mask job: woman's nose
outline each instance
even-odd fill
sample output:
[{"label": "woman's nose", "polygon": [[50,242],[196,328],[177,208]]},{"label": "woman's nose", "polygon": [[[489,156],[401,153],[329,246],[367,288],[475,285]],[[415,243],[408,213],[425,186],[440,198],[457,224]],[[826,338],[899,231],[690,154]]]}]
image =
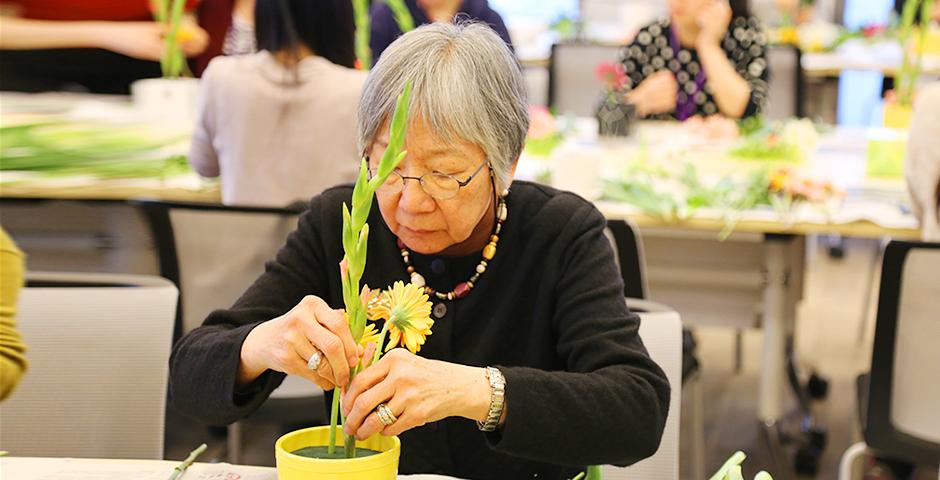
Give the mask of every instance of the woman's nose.
[{"label": "woman's nose", "polygon": [[402,188],[401,196],[399,200],[399,207],[410,212],[424,212],[433,211],[434,207],[434,199],[425,192],[420,182],[416,179],[405,179]]}]

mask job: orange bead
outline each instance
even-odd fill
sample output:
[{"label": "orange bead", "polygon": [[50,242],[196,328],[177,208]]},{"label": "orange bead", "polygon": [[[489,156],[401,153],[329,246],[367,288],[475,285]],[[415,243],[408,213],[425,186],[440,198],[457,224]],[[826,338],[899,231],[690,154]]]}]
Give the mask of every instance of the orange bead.
[{"label": "orange bead", "polygon": [[489,243],[483,250],[483,257],[487,260],[491,260],[495,255],[496,251],[496,247],[495,243]]},{"label": "orange bead", "polygon": [[491,242],[493,243],[497,243],[499,241],[499,237],[496,235],[492,235],[491,238]]}]

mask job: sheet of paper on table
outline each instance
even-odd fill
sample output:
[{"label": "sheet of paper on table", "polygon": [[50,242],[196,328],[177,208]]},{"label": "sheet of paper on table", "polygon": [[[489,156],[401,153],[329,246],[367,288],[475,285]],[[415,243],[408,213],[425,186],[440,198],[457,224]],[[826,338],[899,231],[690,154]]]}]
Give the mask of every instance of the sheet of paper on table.
[{"label": "sheet of paper on table", "polygon": [[[165,480],[170,476],[178,462],[162,461],[108,460],[65,459],[51,458],[19,458],[12,457],[0,459],[0,471],[3,477],[20,480]],[[271,468],[237,466],[223,463],[215,464],[202,463],[191,466],[182,477],[183,480],[276,480],[276,471]]]},{"label": "sheet of paper on table", "polygon": [[[178,463],[173,461],[46,458],[0,457],[0,478],[22,480],[166,480]],[[196,463],[186,470],[179,480],[277,480],[276,469],[269,467],[243,466],[223,463]],[[398,478],[405,480],[456,480],[451,477],[432,475],[403,475]]]}]

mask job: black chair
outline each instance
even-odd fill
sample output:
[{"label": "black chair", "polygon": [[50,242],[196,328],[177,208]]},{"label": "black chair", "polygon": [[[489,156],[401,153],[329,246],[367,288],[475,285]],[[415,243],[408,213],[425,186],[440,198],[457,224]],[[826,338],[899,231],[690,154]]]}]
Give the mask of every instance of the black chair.
[{"label": "black chair", "polygon": [[[176,339],[200,325],[212,310],[231,306],[264,270],[264,263],[272,259],[296,225],[298,216],[307,208],[304,203],[285,208],[230,206],[207,204],[151,201],[136,201],[149,223],[158,253],[161,275],[175,283],[181,292],[176,325]],[[228,427],[228,461],[238,463],[240,455],[241,422],[275,423],[282,425],[302,424],[313,425],[325,423],[325,408],[322,391],[307,380],[289,375],[263,405],[248,417]]]},{"label": "black chair", "polygon": [[937,372],[940,361],[940,281],[940,243],[890,241],[884,252],[870,374],[859,377],[859,410],[864,442],[852,446],[844,453],[840,467],[840,479],[850,479],[853,461],[863,454],[935,468],[940,464],[940,377]]},{"label": "black chair", "polygon": [[[648,300],[648,289],[645,273],[646,269],[642,239],[636,226],[630,220],[616,219],[607,219],[607,231],[615,251],[615,257],[619,266],[624,285],[624,295],[629,299]],[[700,371],[700,364],[696,356],[696,341],[690,329],[682,328],[682,382],[691,399],[691,410],[688,414],[692,429],[692,478],[705,478],[704,463],[704,421],[703,400],[699,375]]]}]

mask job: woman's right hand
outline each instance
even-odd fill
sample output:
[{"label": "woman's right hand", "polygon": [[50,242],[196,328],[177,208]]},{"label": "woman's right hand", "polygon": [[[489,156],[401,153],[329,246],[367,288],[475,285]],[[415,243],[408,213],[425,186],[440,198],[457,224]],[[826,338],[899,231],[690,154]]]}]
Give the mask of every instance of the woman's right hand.
[{"label": "woman's right hand", "polygon": [[[359,362],[359,349],[354,341],[342,310],[334,310],[318,297],[310,295],[305,297],[292,309],[282,316],[260,324],[249,333],[242,345],[240,356],[241,360],[238,375],[238,386],[248,385],[268,369],[304,377],[315,383],[325,390],[348,386],[351,368]],[[307,368],[308,361],[315,351],[321,351],[323,358],[316,372]]]},{"label": "woman's right hand", "polygon": [[627,100],[636,106],[638,116],[643,117],[654,114],[669,113],[675,111],[678,92],[678,84],[672,72],[667,70],[662,70],[648,76],[635,88],[627,94]]}]

